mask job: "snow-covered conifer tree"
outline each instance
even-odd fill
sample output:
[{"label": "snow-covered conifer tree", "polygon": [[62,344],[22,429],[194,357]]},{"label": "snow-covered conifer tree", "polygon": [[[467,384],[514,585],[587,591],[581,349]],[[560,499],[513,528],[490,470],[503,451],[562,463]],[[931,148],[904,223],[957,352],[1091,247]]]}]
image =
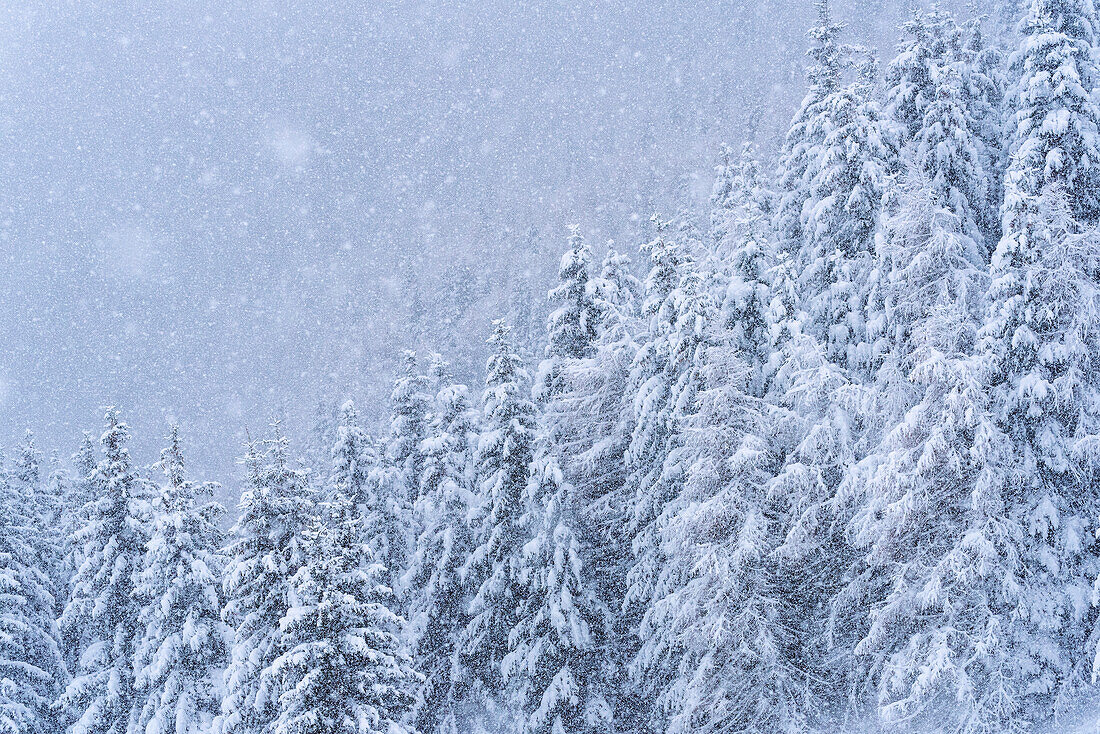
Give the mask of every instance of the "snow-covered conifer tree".
[{"label": "snow-covered conifer tree", "polygon": [[[835,602],[834,616],[851,619],[859,638],[855,651],[860,675],[868,674],[882,701],[890,699],[887,690],[907,673],[898,667],[902,660],[915,662],[900,651],[911,641],[913,617],[924,614],[927,586],[948,544],[955,542],[970,499],[975,469],[971,455],[977,416],[983,410],[973,352],[987,280],[979,247],[939,187],[919,176],[904,188],[899,209],[891,218],[879,255],[889,264],[888,354],[874,389],[880,393],[868,410],[881,415],[875,442],[865,458],[849,468],[842,493],[852,493],[849,533],[860,554]],[[868,622],[864,606],[871,606]]]},{"label": "snow-covered conifer tree", "polygon": [[525,523],[530,537],[523,548],[520,575],[528,588],[509,638],[510,651],[501,664],[511,703],[521,720],[520,730],[528,734],[555,734],[559,732],[608,732],[614,712],[608,694],[607,661],[602,658],[606,619],[585,568],[586,554],[583,539],[575,529],[578,522],[576,497],[573,487],[566,481],[550,446],[541,445],[549,441],[549,429],[541,429],[539,443],[525,495],[526,512]]},{"label": "snow-covered conifer tree", "polygon": [[988,251],[980,224],[989,199],[986,189],[989,175],[984,166],[989,157],[982,153],[983,143],[972,130],[965,98],[967,93],[957,64],[946,64],[934,69],[934,98],[927,107],[922,123],[916,134],[913,155],[914,166],[930,188],[933,201],[937,207],[946,210],[958,220],[955,226],[961,236],[971,239],[983,255]]},{"label": "snow-covered conifer tree", "polygon": [[135,656],[136,686],[140,708],[134,731],[143,734],[203,734],[210,732],[220,707],[221,675],[226,663],[229,632],[219,615],[222,609],[220,583],[222,560],[219,556],[221,534],[215,524],[221,506],[199,505],[197,501],[213,494],[214,485],[199,484],[187,478],[178,427],[173,426],[158,466],[167,478],[161,489],[152,530],[135,594],[142,605],[137,622],[143,631]]},{"label": "snow-covered conifer tree", "polygon": [[52,589],[52,581],[39,565],[40,557],[33,541],[38,538],[37,518],[29,512],[19,476],[23,461],[16,465],[15,477],[9,477],[0,460],[0,730],[6,734],[56,734],[60,731],[53,706],[65,678],[65,669],[53,622],[56,604]]},{"label": "snow-covered conifer tree", "polygon": [[422,528],[403,586],[410,590],[409,615],[415,660],[424,680],[418,690],[413,711],[413,722],[420,731],[456,734],[465,715],[460,708],[466,682],[456,673],[456,645],[468,619],[468,601],[461,571],[472,549],[472,538],[466,517],[471,503],[472,457],[477,434],[477,420],[463,385],[443,385],[438,393],[431,423],[421,448],[425,458],[422,489],[416,510]]},{"label": "snow-covered conifer tree", "polygon": [[966,38],[958,64],[964,91],[962,98],[967,113],[968,125],[980,145],[982,168],[985,173],[984,189],[987,198],[975,213],[991,253],[1000,235],[1000,211],[1003,199],[1006,145],[1004,131],[1004,57],[998,46],[987,44],[981,31],[981,23],[976,19],[965,25]]},{"label": "snow-covered conifer tree", "polygon": [[267,734],[279,711],[280,682],[271,669],[272,662],[286,650],[279,625],[291,604],[292,578],[306,561],[303,533],[313,515],[313,500],[306,476],[290,465],[288,442],[276,422],[273,438],[266,442],[263,455],[254,444],[250,444],[246,458],[249,476],[238,507],[240,513],[226,550],[228,561],[223,580],[225,604],[221,616],[233,631],[229,664],[226,670],[219,732],[223,734]]},{"label": "snow-covered conifer tree", "polygon": [[811,184],[827,129],[825,122],[826,100],[840,89],[845,62],[843,49],[837,40],[843,26],[832,19],[827,0],[814,0],[818,15],[817,24],[808,32],[813,44],[808,53],[812,62],[808,70],[810,87],[790,125],[783,147],[778,174],[779,198],[775,215],[775,227],[782,248],[790,253],[797,252],[802,245],[805,230],[804,221],[806,206],[810,198]]},{"label": "snow-covered conifer tree", "polygon": [[[577,363],[595,354],[601,313],[591,306],[591,290],[587,282],[587,249],[579,239],[573,239],[559,270],[560,285],[551,292],[551,299],[560,306],[548,319],[546,356],[539,366],[535,394],[540,403],[534,455],[524,495],[523,525],[528,542],[523,547],[519,573],[527,588],[509,642],[510,651],[501,665],[512,708],[519,715],[524,732],[606,731],[613,713],[606,692],[606,662],[600,656],[607,621],[598,601],[594,579],[587,574],[589,544],[583,500],[561,472],[558,456],[563,438],[574,433],[571,423],[580,417],[569,415],[563,394],[568,384],[564,378]],[[583,282],[578,269],[584,265]]]},{"label": "snow-covered conifer tree", "polygon": [[601,271],[598,277],[591,279],[590,284],[594,304],[599,313],[599,325],[600,338],[606,342],[612,341],[607,335],[608,331],[616,332],[614,336],[621,336],[620,331],[626,328],[637,315],[637,307],[642,287],[637,278],[632,274],[630,257],[609,246],[601,265]]},{"label": "snow-covered conifer tree", "polygon": [[651,315],[649,331],[633,363],[627,393],[633,397],[633,429],[626,459],[628,477],[625,484],[632,494],[627,521],[632,556],[625,577],[622,620],[639,631],[641,646],[630,662],[631,676],[644,711],[639,711],[645,726],[660,726],[664,713],[652,708],[676,671],[672,660],[646,643],[650,636],[643,619],[655,599],[660,597],[661,572],[665,562],[659,534],[668,505],[678,492],[685,466],[670,460],[680,442],[677,425],[678,416],[690,410],[701,382],[700,361],[717,314],[709,279],[659,234],[649,247],[653,266],[646,282],[646,311]]},{"label": "snow-covered conifer tree", "polygon": [[1005,206],[1009,208],[1024,207],[1014,195],[1017,191],[1034,198],[1048,185],[1060,185],[1075,217],[1087,224],[1095,223],[1100,212],[1100,110],[1092,92],[1100,82],[1096,48],[1097,16],[1092,0],[1032,0],[1017,29],[1023,42],[1009,60],[1014,83],[1007,101],[1014,115],[1009,123],[1010,143]]},{"label": "snow-covered conifer tree", "polygon": [[842,367],[866,369],[871,358],[866,352],[865,287],[883,195],[897,166],[897,149],[891,128],[882,117],[871,94],[874,71],[874,61],[867,58],[861,66],[859,80],[829,95],[822,104],[827,131],[822,140],[816,166],[812,168],[808,199],[803,212],[804,240],[798,254],[800,296],[809,319],[805,329],[827,347],[828,357]]},{"label": "snow-covered conifer tree", "polygon": [[561,361],[589,356],[592,351],[600,318],[589,283],[590,251],[577,226],[571,228],[568,248],[560,262],[557,286],[548,293],[550,302],[557,307],[549,315],[547,357],[541,364],[535,382],[535,398],[541,401],[562,390],[560,373],[562,369]]},{"label": "snow-covered conifer tree", "polygon": [[916,8],[911,11],[911,16],[900,28],[906,36],[896,55],[886,67],[885,115],[900,126],[903,143],[907,145],[916,138],[930,107],[937,97],[936,73],[957,51],[960,35],[953,17],[935,6],[931,11]]},{"label": "snow-covered conifer tree", "polygon": [[427,377],[419,373],[416,354],[411,351],[405,351],[403,373],[395,380],[391,398],[391,430],[386,449],[386,458],[389,465],[399,470],[403,476],[405,496],[400,499],[408,505],[415,501],[418,492],[423,459],[419,448],[426,431],[431,397],[426,391]]},{"label": "snow-covered conifer tree", "polygon": [[331,465],[326,492],[329,496],[341,495],[350,498],[363,514],[374,509],[374,498],[369,480],[370,471],[377,463],[372,442],[360,424],[357,410],[353,401],[348,400],[340,407],[338,421],[333,433],[335,438],[328,451]]},{"label": "snow-covered conifer tree", "polygon": [[535,413],[526,372],[510,344],[508,324],[497,320],[490,341],[494,351],[487,364],[486,388],[483,395],[482,426],[474,456],[475,505],[471,508],[475,547],[463,570],[472,593],[469,621],[463,633],[461,659],[467,673],[481,689],[475,693],[491,703],[502,691],[501,661],[508,652],[508,637],[517,620],[517,610],[523,601],[526,588],[519,576],[519,565],[525,538],[521,521],[523,513],[523,495],[532,458],[535,427]]},{"label": "snow-covered conifer tree", "polygon": [[693,404],[678,416],[678,430],[683,438],[668,460],[684,467],[678,495],[669,504],[660,533],[664,562],[656,600],[643,619],[644,655],[651,659],[668,658],[675,673],[657,699],[668,731],[803,732],[808,728],[812,697],[791,624],[792,609],[802,600],[788,595],[793,586],[779,571],[775,551],[785,536],[784,516],[767,492],[775,458],[763,440],[765,421],[760,404],[745,391],[747,367],[725,328],[720,326],[700,364],[700,388]]},{"label": "snow-covered conifer tree", "polygon": [[81,567],[77,569],[60,623],[66,639],[78,645],[80,651],[73,678],[60,698],[60,708],[69,734],[125,734],[136,714],[134,655],[140,636],[137,621],[138,605],[133,594],[144,556],[152,492],[133,467],[127,444],[131,434],[115,408],[106,410],[106,429],[101,438],[103,453],[92,479],[97,493],[89,509],[86,524],[76,537],[83,545]]},{"label": "snow-covered conifer tree", "polygon": [[278,715],[266,731],[276,734],[399,734],[410,731],[401,725],[420,679],[400,645],[404,621],[392,611],[393,592],[383,581],[383,570],[374,558],[359,529],[360,515],[351,499],[338,493],[320,506],[320,513],[303,533],[306,556],[291,580],[290,602],[279,623],[284,651],[271,663],[271,676],[278,681]]},{"label": "snow-covered conifer tree", "polygon": [[758,396],[763,390],[764,365],[769,357],[766,313],[770,299],[767,277],[771,259],[776,248],[768,210],[770,196],[760,179],[759,167],[754,146],[745,143],[735,173],[727,183],[728,171],[720,171],[711,200],[714,229],[713,236],[721,241],[719,249],[728,265],[729,277],[719,279],[726,287],[724,293],[719,294],[725,324],[743,358],[750,363],[750,380],[754,383],[751,389]]}]

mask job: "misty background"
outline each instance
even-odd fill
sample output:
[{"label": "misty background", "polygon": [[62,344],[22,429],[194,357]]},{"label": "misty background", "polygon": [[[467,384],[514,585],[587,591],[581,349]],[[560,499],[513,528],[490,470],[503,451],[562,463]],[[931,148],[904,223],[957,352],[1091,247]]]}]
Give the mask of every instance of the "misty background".
[{"label": "misty background", "polygon": [[[541,329],[543,304],[571,223],[578,223],[599,257],[609,239],[631,255],[649,236],[653,210],[671,215],[707,200],[718,144],[751,139],[771,155],[804,92],[805,33],[814,12],[810,0],[778,2],[462,2],[426,0],[352,3],[192,2],[51,3],[3,1],[0,12],[0,444],[12,446],[29,427],[44,450],[68,458],[85,428],[99,434],[103,405],[116,404],[134,429],[136,461],[154,461],[170,421],[180,421],[195,475],[232,484],[247,429],[259,434],[272,415],[286,415],[291,435],[302,439],[319,400],[355,397],[368,420],[382,416],[402,348],[435,349],[452,360],[457,374],[478,389],[490,319],[509,315],[521,333]],[[849,23],[845,40],[891,50],[906,3],[837,0],[833,12]]]}]

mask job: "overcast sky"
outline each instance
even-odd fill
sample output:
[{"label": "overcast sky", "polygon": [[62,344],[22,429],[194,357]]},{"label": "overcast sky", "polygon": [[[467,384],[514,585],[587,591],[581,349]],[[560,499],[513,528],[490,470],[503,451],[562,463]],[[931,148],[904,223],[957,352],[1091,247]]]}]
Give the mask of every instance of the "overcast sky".
[{"label": "overcast sky", "polygon": [[[284,411],[300,431],[321,392],[354,394],[370,417],[382,413],[397,351],[417,340],[405,326],[409,302],[416,297],[434,309],[448,269],[465,262],[492,290],[513,287],[517,272],[538,293],[574,220],[599,248],[609,237],[633,252],[652,208],[705,199],[717,143],[751,137],[773,149],[804,90],[802,66],[811,2],[517,2],[513,0],[385,2],[46,2],[3,0],[0,22],[0,443],[10,446],[30,426],[44,448],[71,454],[83,428],[99,431],[102,405],[118,404],[136,431],[134,452],[140,464],[153,461],[169,419],[182,422],[193,464],[208,477],[230,482],[246,428],[261,432],[268,416]],[[849,41],[889,42],[900,3],[836,2],[838,13],[852,20]],[[442,350],[453,349],[474,365],[491,313],[473,313]]]}]

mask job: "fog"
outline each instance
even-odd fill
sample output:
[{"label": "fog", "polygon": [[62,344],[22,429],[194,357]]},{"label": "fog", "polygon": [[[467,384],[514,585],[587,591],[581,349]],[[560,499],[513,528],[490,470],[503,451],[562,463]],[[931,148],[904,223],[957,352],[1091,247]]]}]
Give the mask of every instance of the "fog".
[{"label": "fog", "polygon": [[[477,386],[489,319],[504,315],[536,330],[542,314],[515,304],[541,301],[570,223],[577,222],[599,252],[608,239],[634,253],[654,209],[674,213],[706,199],[718,143],[755,139],[766,154],[774,150],[804,90],[803,59],[811,2],[416,2],[357,3],[87,3],[5,2],[0,31],[0,443],[10,446],[30,427],[46,450],[69,456],[84,429],[99,430],[103,405],[117,404],[134,428],[136,459],[152,462],[170,419],[181,422],[197,473],[231,483],[244,435],[278,414],[301,436],[319,399],[356,396],[369,418],[381,416],[401,348],[435,349],[452,358],[458,373]],[[850,21],[849,40],[889,47],[903,4],[847,1],[834,9]]]}]

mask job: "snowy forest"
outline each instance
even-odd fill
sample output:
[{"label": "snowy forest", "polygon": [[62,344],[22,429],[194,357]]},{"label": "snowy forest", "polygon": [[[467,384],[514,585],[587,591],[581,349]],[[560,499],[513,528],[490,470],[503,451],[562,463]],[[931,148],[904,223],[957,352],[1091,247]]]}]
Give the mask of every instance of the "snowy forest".
[{"label": "snowy forest", "polygon": [[[963,17],[935,7],[911,11],[891,57],[857,45],[819,0],[808,36],[805,96],[773,161],[750,144],[725,146],[717,161],[708,212],[653,213],[646,243],[620,249],[590,246],[578,226],[566,231],[544,332],[528,343],[504,317],[493,321],[482,385],[460,385],[445,354],[405,351],[379,431],[345,395],[331,395],[307,441],[295,442],[281,419],[261,428],[240,451],[243,485],[224,488],[188,470],[204,439],[169,425],[159,460],[145,467],[131,454],[124,406],[111,407],[66,462],[43,455],[30,431],[0,463],[0,732],[7,734],[624,734],[871,732],[986,734],[1100,730],[1100,55],[1100,20],[1091,0],[1025,0],[993,17]],[[229,509],[214,500],[228,490],[240,501]]]}]

